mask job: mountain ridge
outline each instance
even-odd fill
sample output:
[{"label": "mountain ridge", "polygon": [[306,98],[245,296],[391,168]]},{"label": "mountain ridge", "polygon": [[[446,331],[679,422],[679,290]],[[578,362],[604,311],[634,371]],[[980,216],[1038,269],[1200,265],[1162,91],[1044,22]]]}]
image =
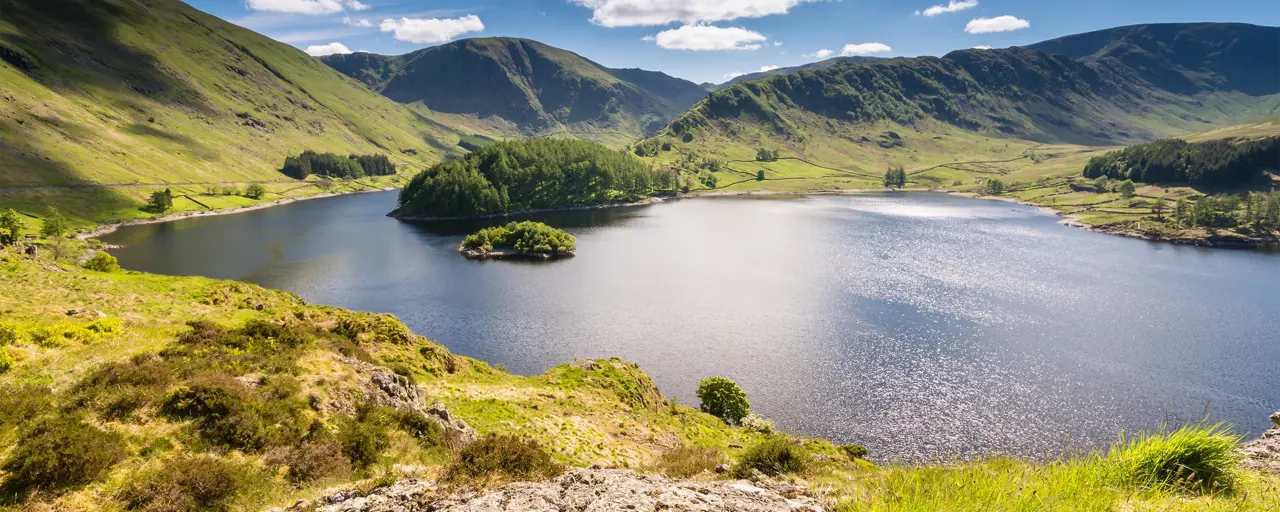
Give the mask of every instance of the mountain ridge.
[{"label": "mountain ridge", "polygon": [[655,71],[609,68],[566,50],[523,38],[490,37],[464,39],[398,56],[388,56],[366,53],[324,56],[321,60],[339,71],[368,85],[373,90],[402,104],[420,103],[433,111],[501,118],[517,125],[522,135],[540,134],[562,128],[578,134],[612,130],[636,136],[651,135],[707,94],[696,84]]}]

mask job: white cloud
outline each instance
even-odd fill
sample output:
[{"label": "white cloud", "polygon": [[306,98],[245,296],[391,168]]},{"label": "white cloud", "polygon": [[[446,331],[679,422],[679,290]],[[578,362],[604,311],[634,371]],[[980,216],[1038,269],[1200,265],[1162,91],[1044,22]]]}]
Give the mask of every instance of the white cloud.
[{"label": "white cloud", "polygon": [[775,41],[773,44],[773,46],[778,47],[782,46],[783,43],[780,41]]},{"label": "white cloud", "polygon": [[966,10],[977,6],[979,2],[976,0],[951,0],[947,5],[934,5],[922,11],[916,11],[917,15],[929,16],[929,17]]},{"label": "white cloud", "polygon": [[841,56],[864,56],[879,53],[889,52],[892,51],[891,47],[882,43],[861,43],[857,44],[846,44],[841,51]]},{"label": "white cloud", "polygon": [[371,27],[372,25],[371,21],[367,19],[353,19],[349,17],[344,17],[343,23],[347,25],[362,27]]},{"label": "white cloud", "polygon": [[386,19],[381,22],[380,27],[381,32],[392,32],[397,40],[421,44],[432,43],[442,43],[451,41],[456,37],[466,33],[483,31],[485,27],[480,18],[475,15],[468,15],[457,18],[439,18],[421,19],[401,18],[400,20]]},{"label": "white cloud", "polygon": [[1026,20],[1017,18],[1013,16],[1006,15],[993,18],[979,18],[969,21],[964,31],[971,34],[980,34],[984,33],[1013,31],[1030,27],[1030,23]]},{"label": "white cloud", "polygon": [[780,66],[774,65],[765,65],[755,71],[747,72],[741,72],[729,73],[723,76],[727,79],[731,80],[738,77],[748,74],[753,73],[759,73],[771,71],[775,70],[780,68]]},{"label": "white cloud", "polygon": [[825,59],[833,55],[834,51],[825,48],[817,51],[811,54],[807,54],[806,56],[819,58],[820,59]]},{"label": "white cloud", "polygon": [[569,0],[573,3],[593,10],[592,22],[607,27],[642,26],[665,25],[676,21],[691,24],[732,20],[739,18],[755,18],[786,13],[792,8],[802,3],[813,2],[819,0]]},{"label": "white cloud", "polygon": [[742,28],[734,27],[719,27],[703,25],[685,25],[679,28],[663,31],[651,37],[660,48],[675,50],[711,51],[722,50],[758,50],[763,46],[759,43],[768,40],[765,36],[759,33]]},{"label": "white cloud", "polygon": [[977,45],[979,46],[974,46],[973,49],[980,50],[989,50],[993,49],[993,47],[984,45]]},{"label": "white cloud", "polygon": [[316,45],[308,46],[305,51],[310,55],[318,57],[336,54],[349,54],[353,52],[343,44],[338,42],[333,42],[325,45]]},{"label": "white cloud", "polygon": [[244,5],[251,10],[299,14],[318,15],[333,14],[345,11],[347,9],[358,11],[369,9],[371,7],[356,0],[246,0]]}]

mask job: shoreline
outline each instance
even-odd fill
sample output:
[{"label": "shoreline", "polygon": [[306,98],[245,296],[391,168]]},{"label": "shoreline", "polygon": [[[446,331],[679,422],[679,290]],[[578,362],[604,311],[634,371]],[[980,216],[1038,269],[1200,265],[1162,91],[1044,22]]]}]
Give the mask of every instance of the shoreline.
[{"label": "shoreline", "polygon": [[170,222],[198,217],[209,217],[236,214],[290,204],[296,202],[333,197],[371,193],[394,191],[398,187],[386,187],[381,189],[371,190],[362,190],[347,192],[330,192],[308,196],[288,198],[284,198],[243,207],[212,210],[192,211],[181,212],[145,219],[135,219],[98,225],[87,231],[79,233],[74,237],[81,240],[94,238],[111,233],[123,227]]}]

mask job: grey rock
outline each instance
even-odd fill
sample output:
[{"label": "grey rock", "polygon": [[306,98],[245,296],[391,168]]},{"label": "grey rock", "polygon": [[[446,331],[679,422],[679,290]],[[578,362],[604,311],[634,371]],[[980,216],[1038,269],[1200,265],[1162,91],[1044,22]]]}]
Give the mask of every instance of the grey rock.
[{"label": "grey rock", "polygon": [[730,466],[727,464],[720,464],[715,467],[715,473],[722,474],[727,472],[730,470]]},{"label": "grey rock", "polygon": [[410,480],[377,490],[367,496],[355,496],[350,492],[341,492],[308,504],[320,512],[494,512],[509,511],[554,512],[566,511],[599,512],[620,510],[647,511],[671,510],[690,511],[774,512],[783,511],[822,511],[821,507],[797,485],[774,482],[768,485],[739,481],[700,482],[640,474],[629,470],[603,469],[576,469],[550,481],[514,483],[496,490],[443,497],[436,497],[438,489],[431,481]]},{"label": "grey rock", "polygon": [[1243,444],[1240,449],[1243,458],[1241,464],[1245,468],[1253,471],[1264,472],[1280,475],[1280,411],[1271,416],[1273,427],[1264,432],[1261,437]]},{"label": "grey rock", "polygon": [[344,362],[350,365],[363,375],[367,376],[369,380],[366,386],[366,397],[376,405],[423,414],[429,419],[442,427],[447,441],[454,447],[459,447],[475,440],[477,436],[474,430],[463,420],[453,416],[441,403],[427,407],[425,393],[406,377],[394,373],[382,367],[351,358],[344,358]]}]

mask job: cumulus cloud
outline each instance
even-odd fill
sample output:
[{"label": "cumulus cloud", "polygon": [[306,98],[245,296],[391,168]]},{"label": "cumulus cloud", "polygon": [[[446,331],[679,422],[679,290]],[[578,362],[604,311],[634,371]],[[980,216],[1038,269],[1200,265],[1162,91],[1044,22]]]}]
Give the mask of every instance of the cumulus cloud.
[{"label": "cumulus cloud", "polygon": [[663,31],[647,39],[656,42],[660,48],[675,50],[712,51],[727,50],[759,50],[763,45],[758,44],[767,40],[765,36],[759,33],[742,28],[734,27],[719,27],[703,25],[685,25],[679,28]]},{"label": "cumulus cloud", "polygon": [[991,18],[979,18],[969,21],[964,31],[971,34],[977,34],[997,32],[1005,32],[1028,28],[1031,24],[1026,20],[1008,15]]},{"label": "cumulus cloud", "polygon": [[841,51],[841,56],[864,56],[879,53],[890,52],[892,48],[882,43],[860,43],[858,44],[846,44]]},{"label": "cumulus cloud", "polygon": [[947,5],[934,5],[922,11],[916,11],[917,15],[929,16],[929,17],[966,10],[977,6],[979,2],[976,0],[951,0]]},{"label": "cumulus cloud", "polygon": [[468,33],[484,31],[485,27],[480,18],[475,15],[468,15],[457,18],[438,18],[422,19],[402,18],[398,20],[386,19],[381,22],[380,27],[381,32],[392,32],[397,40],[421,44],[450,42],[457,36]]},{"label": "cumulus cloud", "polygon": [[825,59],[833,55],[835,51],[828,49],[823,48],[811,54],[807,54],[806,56],[819,58],[820,59]]},{"label": "cumulus cloud", "polygon": [[325,45],[313,45],[306,48],[305,52],[313,56],[318,57],[336,54],[349,54],[353,52],[343,44],[338,42],[333,42]]},{"label": "cumulus cloud", "polygon": [[348,9],[358,11],[369,9],[371,7],[356,0],[246,0],[245,4],[250,10],[299,14],[318,15],[332,14],[342,12]]},{"label": "cumulus cloud", "polygon": [[608,27],[645,26],[664,25],[675,22],[690,24],[731,20],[741,18],[755,18],[786,13],[796,5],[819,0],[571,0],[571,2],[593,10],[591,22]]},{"label": "cumulus cloud", "polygon": [[765,65],[755,71],[749,72],[740,72],[729,73],[723,76],[730,80],[747,74],[754,73],[766,72],[778,69],[780,68],[780,66],[774,65]]}]

